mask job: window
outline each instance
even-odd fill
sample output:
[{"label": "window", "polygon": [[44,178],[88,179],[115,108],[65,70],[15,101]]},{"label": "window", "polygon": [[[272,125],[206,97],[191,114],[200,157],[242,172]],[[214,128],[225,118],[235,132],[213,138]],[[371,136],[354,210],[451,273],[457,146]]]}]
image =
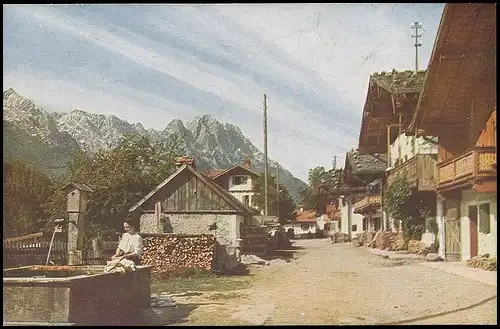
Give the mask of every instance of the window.
[{"label": "window", "polygon": [[245,205],[249,206],[249,195],[244,195],[243,198],[243,202]]},{"label": "window", "polygon": [[352,232],[356,232],[357,230],[357,225],[355,224],[353,225],[352,226]]},{"label": "window", "polygon": [[301,226],[301,230],[305,231],[308,230],[309,230],[309,224],[302,224]]},{"label": "window", "polygon": [[480,233],[489,234],[490,232],[490,204],[488,203],[484,203],[479,205],[479,231]]},{"label": "window", "polygon": [[234,176],[233,175],[232,180],[233,185],[243,185],[247,183],[248,176]]}]

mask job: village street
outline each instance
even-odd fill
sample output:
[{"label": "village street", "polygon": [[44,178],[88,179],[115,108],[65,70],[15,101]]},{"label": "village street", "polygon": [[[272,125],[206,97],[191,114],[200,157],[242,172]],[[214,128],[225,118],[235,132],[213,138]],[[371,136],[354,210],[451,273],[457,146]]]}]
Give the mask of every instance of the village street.
[{"label": "village street", "polygon": [[199,296],[176,297],[177,306],[154,310],[155,322],[159,324],[182,325],[230,325],[261,324],[268,325],[291,324],[381,324],[385,323],[418,324],[496,324],[496,287],[412,262],[398,263],[374,254],[367,248],[354,248],[347,244],[332,244],[326,239],[297,240],[295,245],[301,248],[295,255],[293,260],[285,264],[251,268],[252,284],[248,289],[226,292],[227,298],[212,299],[213,292],[204,293]]}]

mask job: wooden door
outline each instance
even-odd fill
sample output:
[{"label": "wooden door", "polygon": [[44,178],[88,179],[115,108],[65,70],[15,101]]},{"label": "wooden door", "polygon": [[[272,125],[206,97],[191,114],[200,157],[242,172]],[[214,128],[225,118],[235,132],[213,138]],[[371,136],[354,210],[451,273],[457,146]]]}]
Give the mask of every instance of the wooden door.
[{"label": "wooden door", "polygon": [[471,258],[477,256],[478,254],[478,209],[477,205],[473,205],[475,206],[469,206],[469,211],[468,215],[470,226],[470,250]]},{"label": "wooden door", "polygon": [[460,243],[460,219],[449,219],[445,221],[445,260],[448,261],[456,262],[461,260]]}]

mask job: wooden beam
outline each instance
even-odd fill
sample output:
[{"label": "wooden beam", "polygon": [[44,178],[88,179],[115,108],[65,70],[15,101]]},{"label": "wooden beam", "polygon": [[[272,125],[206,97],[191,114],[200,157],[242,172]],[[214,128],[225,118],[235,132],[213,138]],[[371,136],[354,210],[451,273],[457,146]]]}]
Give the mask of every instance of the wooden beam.
[{"label": "wooden beam", "polygon": [[476,192],[483,193],[492,192],[496,193],[497,191],[497,182],[495,181],[486,181],[482,182],[475,182],[475,184],[473,186],[473,190]]},{"label": "wooden beam", "polygon": [[200,209],[193,210],[187,209],[185,210],[163,210],[162,213],[167,214],[177,214],[181,213],[190,214],[205,214],[203,213],[210,214],[235,214],[239,212],[236,210],[231,209],[229,210],[224,209],[198,210]]},{"label": "wooden beam", "polygon": [[439,137],[452,136],[463,136],[464,132],[468,131],[469,127],[468,123],[428,123],[424,122],[420,124],[421,129],[425,131],[424,135]]}]

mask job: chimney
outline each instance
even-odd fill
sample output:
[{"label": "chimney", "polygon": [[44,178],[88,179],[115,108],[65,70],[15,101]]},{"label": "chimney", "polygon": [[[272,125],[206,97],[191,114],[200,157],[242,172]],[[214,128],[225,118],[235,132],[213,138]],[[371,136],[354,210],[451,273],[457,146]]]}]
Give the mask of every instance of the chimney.
[{"label": "chimney", "polygon": [[245,158],[243,162],[243,166],[249,169],[251,169],[251,160],[249,158]]},{"label": "chimney", "polygon": [[194,158],[193,158],[186,156],[182,156],[174,159],[174,162],[176,166],[178,168],[185,164],[189,165],[195,169],[196,169],[195,162]]}]

